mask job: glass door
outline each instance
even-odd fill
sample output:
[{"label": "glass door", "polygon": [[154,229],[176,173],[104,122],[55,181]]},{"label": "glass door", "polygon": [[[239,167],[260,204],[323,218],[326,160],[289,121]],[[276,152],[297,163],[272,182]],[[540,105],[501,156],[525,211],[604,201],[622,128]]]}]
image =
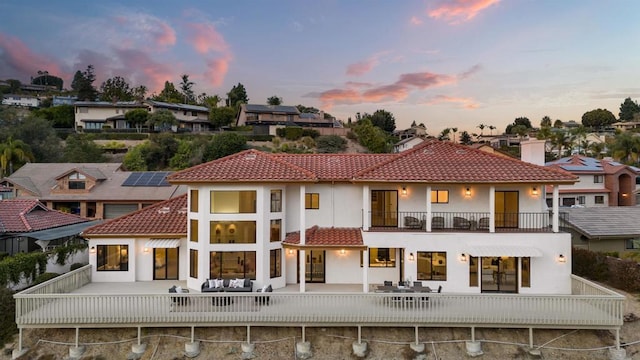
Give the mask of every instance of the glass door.
[{"label": "glass door", "polygon": [[518,198],[520,194],[516,191],[495,191],[495,224],[496,228],[518,228],[519,208]]},{"label": "glass door", "polygon": [[178,280],[179,276],[178,255],[178,248],[154,248],[154,280]]},{"label": "glass door", "polygon": [[482,265],[481,274],[482,274],[481,291],[484,292],[517,293],[518,289],[517,283],[518,279],[517,264],[517,257],[483,257],[481,260]]},{"label": "glass door", "polygon": [[393,191],[383,190],[373,190],[371,193],[371,227],[398,227],[398,192],[394,190]]},{"label": "glass door", "polygon": [[316,283],[325,283],[325,251],[321,250],[308,250],[306,254],[305,269],[305,282]]}]

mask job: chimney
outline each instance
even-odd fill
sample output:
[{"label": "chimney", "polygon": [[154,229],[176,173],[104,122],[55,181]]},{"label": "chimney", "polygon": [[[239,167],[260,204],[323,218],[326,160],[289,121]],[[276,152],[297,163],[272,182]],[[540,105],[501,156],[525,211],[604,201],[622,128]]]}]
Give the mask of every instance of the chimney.
[{"label": "chimney", "polygon": [[537,165],[544,166],[545,164],[545,146],[546,140],[536,140],[530,139],[527,141],[521,141],[520,145],[521,149],[521,160],[530,163]]}]

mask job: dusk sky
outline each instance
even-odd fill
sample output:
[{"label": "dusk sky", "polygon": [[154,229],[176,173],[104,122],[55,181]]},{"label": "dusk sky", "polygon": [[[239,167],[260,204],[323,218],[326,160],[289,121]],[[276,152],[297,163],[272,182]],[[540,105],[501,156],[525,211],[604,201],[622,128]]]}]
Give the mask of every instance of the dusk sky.
[{"label": "dusk sky", "polygon": [[74,73],[93,63],[97,76],[96,87],[111,76],[122,76],[132,85],[147,85],[151,93],[160,91],[166,79],[178,86],[181,74],[189,74],[197,93],[219,94],[222,98],[238,82],[245,86],[251,103],[264,104],[272,94],[281,97],[285,105],[315,106],[345,121],[356,114],[384,109],[394,114],[398,128],[408,127],[412,121],[424,123],[432,136],[449,126],[479,134],[478,124],[495,125],[500,132],[517,117],[527,116],[536,127],[543,116],[580,122],[584,112],[605,107],[617,117],[624,98],[640,99],[640,0],[459,0],[397,1],[381,0],[179,1],[20,1],[0,1],[0,79],[15,78],[27,83],[40,69],[63,78],[68,89]]}]

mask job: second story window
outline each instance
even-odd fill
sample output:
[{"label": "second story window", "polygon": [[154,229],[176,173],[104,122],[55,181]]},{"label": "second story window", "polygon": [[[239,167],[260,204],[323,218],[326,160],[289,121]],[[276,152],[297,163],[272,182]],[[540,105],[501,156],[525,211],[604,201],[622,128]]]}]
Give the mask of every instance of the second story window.
[{"label": "second story window", "polygon": [[578,196],[577,199],[578,204],[580,205],[584,205],[586,201],[585,200],[585,196]]},{"label": "second story window", "polygon": [[448,190],[432,190],[431,193],[431,203],[448,203],[449,195],[449,194]]},{"label": "second story window", "polygon": [[211,213],[256,213],[256,191],[211,191]]},{"label": "second story window", "polygon": [[198,190],[190,190],[190,211],[193,212],[198,212],[198,194],[199,194]]},{"label": "second story window", "polygon": [[306,193],[305,196],[305,209],[319,209],[319,193]]},{"label": "second story window", "polygon": [[271,204],[270,208],[271,212],[281,212],[282,210],[282,190],[271,190]]},{"label": "second story window", "polygon": [[70,190],[83,190],[87,187],[85,181],[86,179],[84,175],[79,173],[74,173],[68,176],[69,183],[68,185]]},{"label": "second story window", "polygon": [[604,181],[604,176],[602,175],[594,175],[594,184],[603,183]]}]

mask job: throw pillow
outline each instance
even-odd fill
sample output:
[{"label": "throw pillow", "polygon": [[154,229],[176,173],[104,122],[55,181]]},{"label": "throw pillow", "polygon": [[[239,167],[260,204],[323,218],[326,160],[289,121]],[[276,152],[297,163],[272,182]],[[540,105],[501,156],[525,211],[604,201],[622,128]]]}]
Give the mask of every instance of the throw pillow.
[{"label": "throw pillow", "polygon": [[237,283],[236,279],[230,279],[229,283],[229,287],[231,288],[235,288],[237,287]]},{"label": "throw pillow", "polygon": [[215,283],[214,288],[222,288],[224,285],[224,280],[220,279],[215,279]]},{"label": "throw pillow", "polygon": [[237,278],[236,281],[236,286],[237,288],[241,288],[245,286],[244,285],[245,279],[241,278]]},{"label": "throw pillow", "polygon": [[266,292],[267,286],[268,285],[266,285],[262,287],[261,292],[264,292],[262,293]]},{"label": "throw pillow", "polygon": [[177,286],[179,287],[176,287],[176,293],[182,293],[183,291],[182,287],[181,286]]},{"label": "throw pillow", "polygon": [[216,280],[214,279],[209,279],[208,282],[208,287],[210,288],[214,288],[218,287],[216,285]]}]

